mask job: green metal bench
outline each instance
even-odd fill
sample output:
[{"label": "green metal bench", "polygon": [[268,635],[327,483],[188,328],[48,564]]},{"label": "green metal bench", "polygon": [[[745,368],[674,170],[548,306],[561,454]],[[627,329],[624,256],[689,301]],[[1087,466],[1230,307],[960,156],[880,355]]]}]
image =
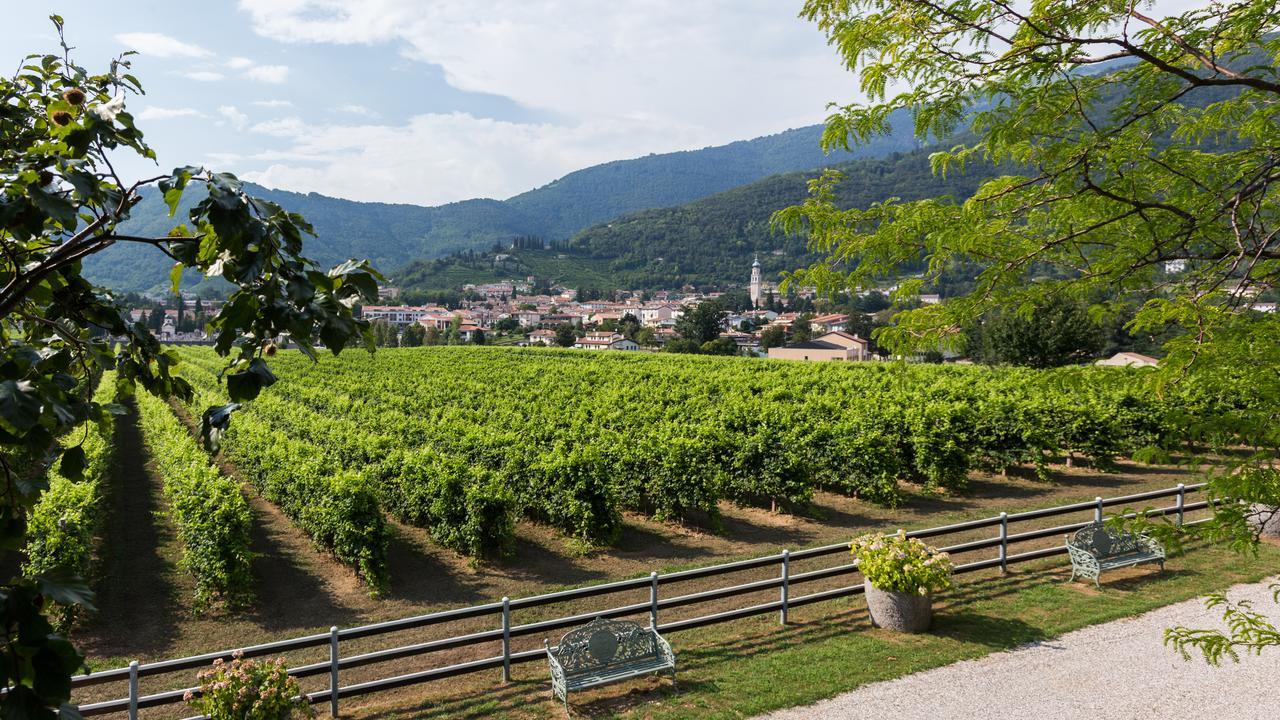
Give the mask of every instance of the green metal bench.
[{"label": "green metal bench", "polygon": [[1101,522],[1094,522],[1067,536],[1066,545],[1071,559],[1073,572],[1070,581],[1074,581],[1077,576],[1094,579],[1095,585],[1100,588],[1099,578],[1103,571],[1157,562],[1163,571],[1165,559],[1165,551],[1158,541],[1141,533],[1117,532],[1107,528]]},{"label": "green metal bench", "polygon": [[575,691],[608,684],[652,673],[669,672],[675,683],[675,656],[668,642],[654,630],[631,621],[613,620],[598,617],[586,625],[566,633],[554,648],[544,639],[552,679],[553,695],[561,699],[569,713],[569,694]]}]

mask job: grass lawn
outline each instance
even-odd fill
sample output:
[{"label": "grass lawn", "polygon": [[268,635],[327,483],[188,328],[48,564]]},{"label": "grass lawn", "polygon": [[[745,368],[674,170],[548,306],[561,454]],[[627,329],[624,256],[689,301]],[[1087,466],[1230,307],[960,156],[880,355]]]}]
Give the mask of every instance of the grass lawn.
[{"label": "grass lawn", "polygon": [[[1054,637],[1085,626],[1136,615],[1155,608],[1280,573],[1280,548],[1266,545],[1256,557],[1239,556],[1217,548],[1198,548],[1169,560],[1165,573],[1146,567],[1108,574],[1100,592],[1088,583],[1069,583],[1065,557],[1017,566],[1007,577],[983,572],[958,578],[957,587],[939,596],[933,633],[911,636],[871,628],[861,598],[825,603],[793,610],[791,626],[780,628],[772,615],[670,636],[679,658],[678,690],[665,679],[637,680],[575,696],[575,714],[597,717],[652,718],[737,718],[814,702],[864,685]],[[531,663],[515,668],[513,682],[504,686],[488,673],[370,698],[360,707],[355,699],[343,706],[349,717],[406,720],[413,718],[531,718],[564,717],[560,704],[551,701],[545,663]],[[1172,652],[1153,640],[1151,653]]]}]

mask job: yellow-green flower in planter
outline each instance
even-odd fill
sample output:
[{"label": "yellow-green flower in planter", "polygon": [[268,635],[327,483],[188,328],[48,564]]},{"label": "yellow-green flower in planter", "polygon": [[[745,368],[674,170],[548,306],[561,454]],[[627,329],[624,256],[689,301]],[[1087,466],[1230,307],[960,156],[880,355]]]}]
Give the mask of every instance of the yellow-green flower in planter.
[{"label": "yellow-green flower in planter", "polygon": [[954,568],[949,556],[915,538],[908,538],[901,529],[896,535],[865,534],[851,541],[851,551],[867,581],[880,590],[925,595],[951,587],[951,575]]}]

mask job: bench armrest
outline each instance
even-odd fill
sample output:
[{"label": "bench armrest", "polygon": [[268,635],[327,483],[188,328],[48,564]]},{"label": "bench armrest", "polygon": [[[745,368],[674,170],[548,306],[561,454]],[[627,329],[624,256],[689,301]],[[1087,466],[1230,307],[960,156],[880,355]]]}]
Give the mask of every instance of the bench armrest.
[{"label": "bench armrest", "polygon": [[1165,558],[1165,551],[1161,543],[1153,537],[1141,533],[1137,533],[1136,538],[1139,544],[1147,551],[1162,558]]},{"label": "bench armrest", "polygon": [[563,684],[565,675],[563,667],[549,644],[549,640],[544,639],[544,644],[548,661],[553,679]]},{"label": "bench armrest", "polygon": [[1098,559],[1090,552],[1076,546],[1068,539],[1066,544],[1072,564],[1077,566],[1097,569],[1099,566]]},{"label": "bench armrest", "polygon": [[655,631],[653,633],[656,645],[663,659],[674,667],[676,660],[675,655],[668,641]]}]

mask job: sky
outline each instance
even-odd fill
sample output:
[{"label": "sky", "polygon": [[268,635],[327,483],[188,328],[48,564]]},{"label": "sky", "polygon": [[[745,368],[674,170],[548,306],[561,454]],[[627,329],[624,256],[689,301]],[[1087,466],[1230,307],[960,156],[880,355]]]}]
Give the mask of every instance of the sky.
[{"label": "sky", "polygon": [[[241,0],[186,2],[64,0],[56,3],[1,0],[0,60],[16,68],[24,54],[56,51],[56,38],[47,15],[62,14],[76,60],[92,72],[105,71],[113,55],[136,49],[133,68],[148,94],[127,99],[127,107],[158,154],[161,170],[191,163],[229,172],[270,187],[361,200],[433,205],[476,197],[504,198],[545,184],[569,172],[606,161],[733,142],[822,121],[829,101],[853,99],[856,85],[816,27],[797,18],[800,0]],[[124,165],[127,172],[152,174],[156,169],[137,159]]]}]

